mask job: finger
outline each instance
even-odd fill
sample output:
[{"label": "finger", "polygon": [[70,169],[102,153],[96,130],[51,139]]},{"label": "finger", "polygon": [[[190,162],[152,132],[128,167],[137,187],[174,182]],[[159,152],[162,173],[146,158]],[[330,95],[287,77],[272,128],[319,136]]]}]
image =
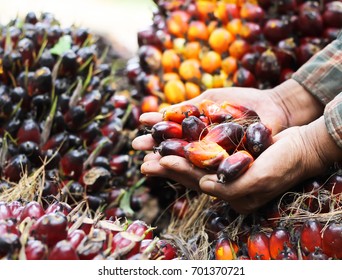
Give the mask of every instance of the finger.
[{"label": "finger", "polygon": [[145,134],[147,135],[143,135],[136,138],[132,141],[132,145],[133,149],[138,150],[152,150],[154,145],[156,144],[151,135],[152,134]]},{"label": "finger", "polygon": [[159,160],[148,160],[150,161],[144,162],[141,166],[141,173],[144,174],[148,175],[153,176],[167,177],[167,169],[166,169],[162,166],[159,164]]},{"label": "finger", "polygon": [[179,177],[182,176],[184,177],[193,178],[197,181],[199,181],[201,177],[208,173],[207,172],[201,169],[195,167],[191,164],[184,158],[177,156],[166,156],[160,159],[160,163],[163,167],[173,171],[173,172],[177,173]]},{"label": "finger", "polygon": [[154,124],[159,122],[162,121],[162,114],[158,112],[148,112],[150,113],[145,113],[140,116],[139,120],[141,123],[142,124],[148,126],[153,126]]},{"label": "finger", "polygon": [[146,154],[144,158],[144,162],[150,161],[153,160],[160,160],[161,156],[160,154],[151,152],[151,153]]}]

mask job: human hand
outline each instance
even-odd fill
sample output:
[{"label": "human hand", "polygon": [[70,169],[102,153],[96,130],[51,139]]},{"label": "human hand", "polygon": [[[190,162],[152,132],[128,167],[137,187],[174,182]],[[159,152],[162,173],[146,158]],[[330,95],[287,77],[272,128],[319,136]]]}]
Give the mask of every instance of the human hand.
[{"label": "human hand", "polygon": [[342,151],[336,144],[328,133],[324,121],[323,117],[306,126],[289,128],[280,133],[273,138],[275,142],[258,157],[247,171],[235,181],[226,184],[218,183],[217,176],[212,174],[208,174],[202,177],[199,182],[200,191],[224,200],[230,203],[231,207],[240,213],[249,213],[265,204],[269,201],[288,190],[299,182],[316,175],[324,173],[326,168],[336,161],[342,160]]}]

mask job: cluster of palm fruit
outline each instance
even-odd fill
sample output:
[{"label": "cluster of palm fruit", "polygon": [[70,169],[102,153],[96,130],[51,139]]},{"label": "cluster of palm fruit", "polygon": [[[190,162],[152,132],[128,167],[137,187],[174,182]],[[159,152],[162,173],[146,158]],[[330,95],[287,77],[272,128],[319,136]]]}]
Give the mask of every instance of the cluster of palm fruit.
[{"label": "cluster of palm fruit", "polygon": [[21,179],[29,177],[43,165],[45,177],[41,192],[42,200],[48,203],[57,197],[73,206],[85,198],[93,211],[104,205],[111,206],[106,213],[108,218],[128,215],[118,205],[121,197],[129,195],[125,200],[128,211],[132,214],[131,206],[137,208],[141,207],[141,201],[148,199],[148,193],[132,198],[133,191],[128,191],[141,177],[139,173],[140,154],[132,150],[130,144],[139,125],[140,108],[132,98],[125,81],[119,82],[120,75],[124,76],[118,67],[122,62],[108,42],[86,29],[77,27],[62,28],[58,21],[49,13],[43,13],[39,19],[34,13],[30,13],[23,19],[16,19],[2,27],[0,57],[0,192],[10,194]]},{"label": "cluster of palm fruit", "polygon": [[[131,142],[138,132],[140,111],[139,104],[127,86],[127,81],[123,71],[124,61],[104,38],[80,27],[63,28],[51,13],[44,13],[39,17],[33,13],[28,13],[24,19],[18,18],[1,28],[0,70],[0,201],[27,204],[33,202],[39,203],[45,209],[57,201],[67,203],[73,209],[85,202],[88,210],[87,218],[92,219],[99,211],[103,212],[102,218],[109,220],[129,218],[131,222],[139,218],[150,224],[156,216],[151,210],[148,218],[139,213],[151,200],[150,192],[145,178],[140,174],[140,164],[143,154],[132,149]],[[17,232],[22,230],[21,219],[17,223],[10,221],[5,223],[12,223]],[[1,240],[6,248],[13,248],[10,244],[6,247],[6,240]],[[1,258],[7,258],[9,254],[1,254]],[[14,240],[21,239],[18,233]],[[10,229],[5,225],[4,232]]]},{"label": "cluster of palm fruit", "polygon": [[203,212],[203,217],[207,234],[212,241],[211,248],[211,258],[216,259],[307,259],[311,260],[342,259],[342,225],[340,212],[342,208],[342,178],[340,172],[332,172],[318,178],[311,179],[299,184],[294,188],[292,192],[279,199],[274,200],[251,215],[239,220],[239,215],[225,202],[218,200],[210,201],[211,206]]},{"label": "cluster of palm fruit", "polygon": [[284,81],[314,54],[336,38],[342,24],[341,15],[342,5],[340,1],[308,1],[296,0],[274,1],[239,1],[179,0],[168,1],[158,0],[156,12],[154,12],[152,25],[139,32],[138,37],[139,48],[137,57],[129,61],[127,67],[127,72],[131,82],[145,98],[142,102],[142,112],[155,111],[167,104],[173,104],[195,97],[205,90],[211,88],[235,86],[244,87],[254,87],[262,89],[270,88]]},{"label": "cluster of palm fruit", "polygon": [[154,228],[150,227],[144,222],[140,220],[135,220],[129,223],[116,220],[94,219],[88,218],[77,208],[73,208],[66,203],[56,201],[44,209],[40,203],[33,201],[25,204],[18,201],[7,203],[0,201],[0,259],[43,260],[90,260],[95,259],[99,260],[106,259],[173,259],[177,257],[176,247],[166,240],[155,237],[153,232]]},{"label": "cluster of palm fruit", "polygon": [[253,110],[225,102],[218,104],[209,100],[203,100],[197,104],[188,104],[166,108],[163,114],[163,120],[152,126],[151,130],[151,135],[157,146],[154,147],[154,151],[159,152],[160,156],[174,155],[180,156],[185,158],[195,166],[199,168],[209,170],[217,173],[218,181],[224,183],[234,180],[244,173],[258,156],[272,144],[272,131],[259,120],[257,115]]}]

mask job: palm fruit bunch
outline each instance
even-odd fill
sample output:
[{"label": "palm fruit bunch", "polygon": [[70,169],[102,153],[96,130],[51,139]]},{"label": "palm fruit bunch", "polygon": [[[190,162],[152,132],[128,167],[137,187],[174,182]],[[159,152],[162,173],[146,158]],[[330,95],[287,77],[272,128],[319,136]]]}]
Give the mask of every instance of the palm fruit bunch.
[{"label": "palm fruit bunch", "polygon": [[189,104],[169,107],[164,110],[163,115],[163,120],[150,127],[151,135],[157,145],[153,149],[162,156],[173,155],[184,157],[196,167],[216,172],[218,177],[218,182],[225,183],[231,181],[243,174],[260,154],[272,144],[272,131],[261,122],[254,111],[242,106],[238,106],[225,102],[218,104],[209,100],[202,100],[197,105]]},{"label": "palm fruit bunch", "polygon": [[174,259],[179,257],[176,247],[169,241],[154,236],[154,229],[141,220],[127,221],[112,220],[86,217],[78,208],[73,208],[66,203],[57,201],[51,204],[45,209],[36,201],[25,203],[14,201],[9,203],[0,201],[0,259],[41,260],[70,260],[139,259]]},{"label": "palm fruit bunch", "polygon": [[275,1],[244,1],[176,0],[170,1],[160,0],[155,0],[157,7],[153,15],[152,24],[138,33],[138,39],[139,47],[137,55],[128,62],[126,71],[130,81],[137,89],[143,99],[141,106],[143,112],[154,111],[164,107],[168,104],[174,104],[193,98],[205,90],[212,88],[236,86],[241,87],[253,87],[263,89],[272,87],[290,78],[293,73],[314,54],[336,38],[339,31],[342,27],[341,13],[342,5],[340,1],[309,1],[297,0]]},{"label": "palm fruit bunch", "polygon": [[34,13],[28,13],[23,19],[17,18],[1,28],[0,51],[0,200],[8,202],[19,200],[23,203],[39,201],[45,209],[56,200],[67,203],[73,208],[78,206],[84,200],[94,215],[100,208],[107,219],[122,217],[134,218],[146,201],[150,201],[150,194],[139,171],[142,153],[133,151],[131,141],[135,136],[139,126],[140,107],[127,86],[127,80],[123,72],[125,60],[117,54],[111,44],[102,37],[82,27],[64,27],[49,13],[44,13],[39,17]]}]

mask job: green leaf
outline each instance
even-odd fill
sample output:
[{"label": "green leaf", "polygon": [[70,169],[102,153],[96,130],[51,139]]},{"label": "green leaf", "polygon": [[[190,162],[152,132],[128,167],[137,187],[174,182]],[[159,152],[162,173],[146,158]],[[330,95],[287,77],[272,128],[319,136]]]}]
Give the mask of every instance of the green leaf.
[{"label": "green leaf", "polygon": [[51,54],[57,55],[60,56],[67,51],[71,49],[72,43],[72,39],[70,35],[63,35],[59,40],[50,50]]}]

